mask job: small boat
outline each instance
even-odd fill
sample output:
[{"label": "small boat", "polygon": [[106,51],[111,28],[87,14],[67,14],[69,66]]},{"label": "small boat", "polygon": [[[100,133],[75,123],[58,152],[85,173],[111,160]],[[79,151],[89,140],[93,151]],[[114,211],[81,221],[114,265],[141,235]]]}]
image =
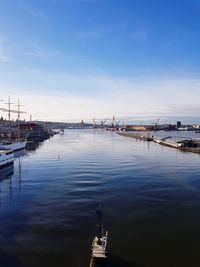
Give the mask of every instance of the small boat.
[{"label": "small boat", "polygon": [[0,147],[0,168],[4,168],[5,167],[13,164],[14,160],[14,154],[13,150],[7,149]]},{"label": "small boat", "polygon": [[108,235],[108,231],[104,231],[102,220],[102,213],[101,206],[99,206],[97,210],[97,232],[93,240],[92,245],[92,253],[90,262],[90,266],[94,266],[95,262],[95,260],[108,258],[107,257],[107,249]]}]

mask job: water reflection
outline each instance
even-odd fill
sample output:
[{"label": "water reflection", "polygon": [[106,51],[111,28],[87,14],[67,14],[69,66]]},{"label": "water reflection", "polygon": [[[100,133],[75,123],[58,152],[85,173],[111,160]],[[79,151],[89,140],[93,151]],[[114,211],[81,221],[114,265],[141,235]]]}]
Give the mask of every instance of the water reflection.
[{"label": "water reflection", "polygon": [[[11,165],[6,167],[0,170],[0,203],[2,207],[2,193],[4,193],[8,194],[9,198],[9,203],[13,202],[12,201],[12,177],[14,173],[14,164]],[[3,187],[2,183],[5,182],[6,180],[6,185]]]},{"label": "water reflection", "polygon": [[41,146],[45,143],[44,142],[40,142],[30,141],[32,142],[27,142],[26,147],[26,151],[31,152],[35,151]]},{"label": "water reflection", "polygon": [[95,263],[95,267],[148,267],[143,265],[137,264],[135,263],[127,260],[115,255],[109,254],[109,255],[108,259],[104,260],[97,260]]},{"label": "water reflection", "polygon": [[22,266],[19,259],[16,258],[18,257],[12,256],[8,253],[7,254],[4,250],[0,249],[0,254],[1,266],[4,267],[22,267]]},{"label": "water reflection", "polygon": [[2,169],[0,169],[0,182],[5,179],[9,179],[14,173],[14,164],[11,165],[6,167],[5,167]]},{"label": "water reflection", "polygon": [[41,144],[37,142],[30,142],[27,148],[23,150],[17,151],[14,154],[14,162],[13,164],[2,169],[0,169],[0,188],[1,196],[0,194],[1,202],[1,206],[3,203],[2,199],[5,198],[10,201],[4,203],[8,203],[11,204],[13,200],[13,190],[15,190],[15,192],[21,193],[22,187],[22,173],[23,167],[22,169],[23,162],[23,158],[27,156],[27,151],[36,151],[36,150]]},{"label": "water reflection", "polygon": [[14,153],[14,157],[15,159],[21,157],[22,157],[26,155],[26,150],[24,149],[22,150],[17,151]]},{"label": "water reflection", "polygon": [[[35,145],[25,154],[15,158],[15,169],[11,183],[8,178],[1,185],[3,189],[0,194],[2,204],[0,208],[0,245],[1,249],[0,258],[4,260],[8,266],[10,260],[10,266],[31,267],[77,267],[88,266],[90,253],[91,242],[94,232],[96,207],[99,202],[103,205],[105,224],[109,231],[109,250],[110,256],[105,266],[120,267],[158,267],[175,266],[180,267],[200,265],[198,246],[200,238],[200,202],[199,157],[195,154],[181,153],[176,150],[154,144],[118,136],[113,133],[101,131],[74,131],[67,132],[64,136],[57,135],[49,141]],[[12,189],[12,201],[9,203],[9,194]]]},{"label": "water reflection", "polygon": [[22,182],[21,184],[22,178],[22,159],[21,157],[23,156],[20,156],[15,163],[16,166],[15,167],[16,170],[15,173],[16,178],[18,181],[19,188],[18,186],[19,192],[21,192],[21,186]]}]

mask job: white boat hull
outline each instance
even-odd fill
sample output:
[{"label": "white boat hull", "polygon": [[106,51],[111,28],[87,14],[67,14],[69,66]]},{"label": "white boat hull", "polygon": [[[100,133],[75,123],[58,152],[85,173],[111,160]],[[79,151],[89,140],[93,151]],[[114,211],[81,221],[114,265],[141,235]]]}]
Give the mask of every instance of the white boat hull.
[{"label": "white boat hull", "polygon": [[14,160],[14,152],[12,150],[2,149],[0,147],[0,168],[4,168],[5,167],[13,164]]},{"label": "white boat hull", "polygon": [[5,143],[0,143],[0,146],[1,148],[10,149],[14,151],[17,151],[25,149],[25,148],[27,141],[20,141],[22,142],[15,141],[17,142]]}]

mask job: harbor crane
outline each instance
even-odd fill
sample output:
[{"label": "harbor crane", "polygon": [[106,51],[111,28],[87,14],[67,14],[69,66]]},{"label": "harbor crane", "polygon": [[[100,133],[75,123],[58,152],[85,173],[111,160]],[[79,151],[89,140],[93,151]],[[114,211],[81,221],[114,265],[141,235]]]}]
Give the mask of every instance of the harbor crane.
[{"label": "harbor crane", "polygon": [[119,130],[120,126],[120,120],[116,122],[115,125],[116,130]]},{"label": "harbor crane", "polygon": [[158,118],[155,122],[151,123],[153,124],[153,130],[156,131],[157,129],[158,124],[160,120],[160,118]]},{"label": "harbor crane", "polygon": [[103,128],[105,123],[107,120],[106,118],[105,120],[101,120],[100,122],[101,124],[101,128]]},{"label": "harbor crane", "polygon": [[94,117],[93,120],[93,128],[96,128],[96,121]]},{"label": "harbor crane", "polygon": [[96,123],[96,119],[94,117],[93,119],[93,128],[104,128],[104,125],[107,120],[108,119],[104,119],[100,120],[100,125]]},{"label": "harbor crane", "polygon": [[115,116],[113,116],[111,124],[111,128],[114,128],[115,126]]}]

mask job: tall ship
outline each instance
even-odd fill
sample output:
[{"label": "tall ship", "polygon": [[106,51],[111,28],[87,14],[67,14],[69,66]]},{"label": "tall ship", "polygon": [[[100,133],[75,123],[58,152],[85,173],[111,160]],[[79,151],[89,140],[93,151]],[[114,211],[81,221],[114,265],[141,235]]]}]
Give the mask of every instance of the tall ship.
[{"label": "tall ship", "polygon": [[25,149],[25,148],[27,141],[20,138],[20,124],[19,126],[20,118],[20,113],[23,113],[20,110],[20,104],[18,99],[18,105],[17,103],[18,108],[17,112],[18,116],[17,121],[17,138],[16,140],[12,140],[11,135],[11,120],[10,116],[11,112],[15,112],[16,111],[11,111],[11,104],[15,104],[13,103],[11,103],[10,98],[9,96],[8,101],[8,112],[9,130],[9,140],[4,140],[0,142],[0,147],[4,149],[9,149],[15,151],[13,152],[17,151]]}]

